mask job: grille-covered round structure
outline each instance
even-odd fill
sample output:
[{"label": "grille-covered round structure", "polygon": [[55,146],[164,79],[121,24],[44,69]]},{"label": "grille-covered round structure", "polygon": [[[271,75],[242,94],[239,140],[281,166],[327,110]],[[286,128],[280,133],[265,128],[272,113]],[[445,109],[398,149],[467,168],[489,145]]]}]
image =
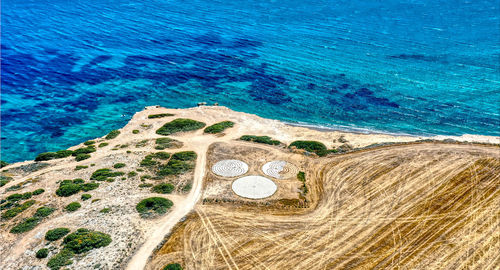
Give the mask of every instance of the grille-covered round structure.
[{"label": "grille-covered round structure", "polygon": [[212,172],[220,176],[227,177],[234,177],[239,176],[245,174],[248,170],[248,165],[244,162],[239,160],[235,160],[233,159],[231,160],[222,160],[216,163],[212,166]]},{"label": "grille-covered round structure", "polygon": [[297,167],[293,164],[282,160],[276,160],[274,161],[270,161],[263,165],[262,170],[265,174],[274,178],[281,179],[285,179],[290,178],[297,175],[298,171],[299,171]]},{"label": "grille-covered round structure", "polygon": [[265,177],[259,176],[246,176],[235,180],[232,184],[232,189],[237,195],[245,198],[254,199],[260,199],[268,197],[273,195],[277,190],[277,185],[271,180]]}]

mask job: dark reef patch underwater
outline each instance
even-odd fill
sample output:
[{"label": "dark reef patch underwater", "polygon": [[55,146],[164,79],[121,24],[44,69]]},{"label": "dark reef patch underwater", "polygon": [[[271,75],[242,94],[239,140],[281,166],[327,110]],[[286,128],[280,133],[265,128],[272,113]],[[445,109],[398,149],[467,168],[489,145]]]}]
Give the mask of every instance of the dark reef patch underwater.
[{"label": "dark reef patch underwater", "polygon": [[183,2],[152,1],[141,3],[95,1],[84,3],[41,3],[37,1],[2,0],[1,91],[1,159],[11,162],[34,158],[40,152],[60,150],[106,133],[124,125],[134,113],[145,106],[157,104],[168,107],[193,107],[198,101],[216,102],[234,109],[276,119],[342,128],[416,134],[469,134],[500,135],[499,125],[500,81],[498,57],[500,53],[498,1],[478,1],[455,4],[447,3],[386,1],[382,3],[353,3],[349,1],[328,1],[322,4],[295,2],[279,3],[266,1],[216,2],[199,0]]}]

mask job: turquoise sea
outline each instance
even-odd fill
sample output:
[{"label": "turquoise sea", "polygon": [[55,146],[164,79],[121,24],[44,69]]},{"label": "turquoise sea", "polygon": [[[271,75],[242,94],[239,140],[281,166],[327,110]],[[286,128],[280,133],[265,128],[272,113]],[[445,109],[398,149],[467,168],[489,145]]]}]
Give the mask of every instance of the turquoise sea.
[{"label": "turquoise sea", "polygon": [[76,1],[2,0],[1,8],[1,159],[10,162],[32,159],[40,152],[63,149],[123,126],[135,112],[148,105],[160,105],[168,107],[191,107],[202,101],[215,102],[233,109],[285,121],[367,132],[372,131],[421,135],[445,134],[450,135],[475,134],[500,136],[500,0],[465,0],[432,1],[428,0],[340,1],[219,1],[194,0],[178,1],[134,1],[112,0]]}]

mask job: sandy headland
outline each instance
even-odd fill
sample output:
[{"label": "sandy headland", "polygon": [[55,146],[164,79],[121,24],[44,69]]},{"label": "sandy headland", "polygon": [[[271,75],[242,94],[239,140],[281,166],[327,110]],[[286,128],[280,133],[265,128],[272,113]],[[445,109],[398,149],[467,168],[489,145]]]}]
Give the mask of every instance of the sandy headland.
[{"label": "sandy headland", "polygon": [[[500,202],[499,184],[500,170],[500,137],[472,135],[427,137],[385,134],[366,134],[298,126],[239,112],[220,106],[203,106],[185,109],[173,109],[151,106],[135,114],[124,127],[107,135],[72,147],[65,151],[40,155],[39,160],[14,163],[2,168],[0,258],[1,269],[60,269],[161,269],[169,264],[177,264],[186,269],[364,269],[379,266],[383,268],[455,268],[493,269],[500,243],[494,232],[499,220],[494,209]],[[231,184],[243,177],[271,182],[272,191],[261,196],[258,189],[246,197],[235,193]],[[95,235],[99,241],[86,243],[86,248],[75,244],[85,235]],[[225,121],[227,125],[213,133],[206,132],[206,128]],[[56,239],[49,236],[58,228],[67,228],[68,232]],[[252,182],[244,183],[252,188],[258,188]],[[38,252],[47,248],[45,257]]]}]

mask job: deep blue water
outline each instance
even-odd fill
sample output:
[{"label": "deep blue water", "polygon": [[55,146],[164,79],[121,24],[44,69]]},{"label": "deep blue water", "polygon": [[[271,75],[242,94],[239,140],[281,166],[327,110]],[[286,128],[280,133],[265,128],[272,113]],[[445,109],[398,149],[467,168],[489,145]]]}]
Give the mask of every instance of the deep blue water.
[{"label": "deep blue water", "polygon": [[234,109],[276,119],[343,128],[414,134],[467,134],[500,135],[499,121],[500,87],[500,1],[430,1],[347,1],[213,1],[199,0],[177,1],[76,1],[2,0],[1,69],[1,159],[12,162],[33,158],[38,153],[66,148],[124,125],[134,113],[147,105],[157,104],[168,107],[193,107],[198,101],[216,102]]}]

